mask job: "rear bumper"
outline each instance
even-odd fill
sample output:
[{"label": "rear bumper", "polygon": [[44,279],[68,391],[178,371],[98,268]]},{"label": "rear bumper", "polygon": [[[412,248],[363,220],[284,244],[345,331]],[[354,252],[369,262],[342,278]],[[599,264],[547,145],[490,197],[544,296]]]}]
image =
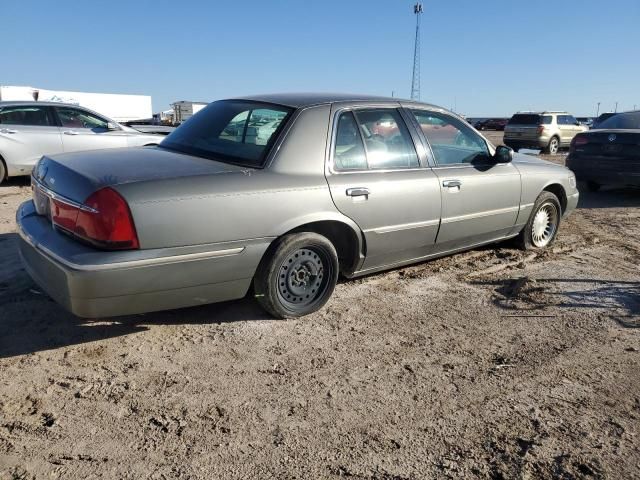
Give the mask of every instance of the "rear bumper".
[{"label": "rear bumper", "polygon": [[637,164],[633,164],[627,159],[620,159],[620,165],[611,165],[611,158],[603,157],[577,157],[571,153],[567,158],[566,163],[567,167],[573,171],[578,181],[593,182],[600,184],[610,184],[623,185],[640,186],[640,168]]},{"label": "rear bumper", "polygon": [[512,148],[519,148],[542,149],[548,145],[550,138],[544,137],[540,137],[533,139],[526,139],[515,137],[505,136],[503,142],[508,146]]},{"label": "rear bumper", "polygon": [[193,247],[178,249],[146,250],[121,252],[100,252],[80,244],[53,229],[46,218],[37,215],[31,201],[20,205],[17,215],[20,254],[26,270],[38,285],[57,302],[76,315],[89,318],[118,316],[185,307],[241,298],[246,295],[259,262],[270,243],[268,239],[226,244],[209,245],[206,250],[194,251]]}]

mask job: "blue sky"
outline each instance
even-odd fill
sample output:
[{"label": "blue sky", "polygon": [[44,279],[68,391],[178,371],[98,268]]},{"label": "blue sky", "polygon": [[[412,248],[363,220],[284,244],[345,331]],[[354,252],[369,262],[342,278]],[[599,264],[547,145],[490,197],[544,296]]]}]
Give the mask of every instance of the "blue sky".
[{"label": "blue sky", "polygon": [[[167,109],[170,102],[177,100],[209,101],[230,96],[281,91],[343,91],[409,97],[414,35],[413,2],[404,0],[240,1],[129,1],[111,0],[107,2],[22,0],[2,2],[2,36],[4,40],[0,64],[0,85],[29,85],[47,89],[152,94],[154,110]],[[621,111],[640,104],[640,0],[563,0],[555,2],[524,0],[425,0],[422,28],[422,99],[472,116],[507,115],[522,109],[566,109],[577,115],[593,115],[600,100],[600,112],[612,110],[617,100]]]}]

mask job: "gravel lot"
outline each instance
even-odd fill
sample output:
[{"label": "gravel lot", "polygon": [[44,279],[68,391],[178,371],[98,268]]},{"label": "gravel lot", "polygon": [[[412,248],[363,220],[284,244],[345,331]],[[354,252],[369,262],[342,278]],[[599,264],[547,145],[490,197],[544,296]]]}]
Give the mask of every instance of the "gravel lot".
[{"label": "gravel lot", "polygon": [[[14,180],[0,187],[0,478],[116,478],[120,479],[309,478],[399,479],[438,478],[640,478],[640,190],[608,189],[594,195],[583,191],[578,210],[562,224],[557,244],[545,253],[522,252],[509,243],[474,250],[439,260],[339,284],[332,300],[323,311],[296,321],[270,320],[251,300],[108,320],[84,321],[71,316],[46,297],[21,269],[16,249],[14,211],[31,194],[27,182]],[[497,143],[502,135],[489,134]]]}]

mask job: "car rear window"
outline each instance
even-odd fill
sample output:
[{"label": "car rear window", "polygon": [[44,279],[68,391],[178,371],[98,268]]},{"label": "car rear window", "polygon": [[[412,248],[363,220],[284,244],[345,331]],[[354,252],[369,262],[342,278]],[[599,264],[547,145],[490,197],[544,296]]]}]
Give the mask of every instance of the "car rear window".
[{"label": "car rear window", "polygon": [[273,142],[294,109],[282,106],[243,100],[223,100],[211,104],[193,116],[169,135],[161,142],[160,147],[215,160],[251,167],[261,167]]},{"label": "car rear window", "polygon": [[0,109],[0,124],[7,125],[41,126],[53,126],[50,116],[48,107],[30,106],[11,106]]},{"label": "car rear window", "polygon": [[516,114],[511,117],[508,123],[511,125],[539,125],[541,122],[541,116],[536,114]]},{"label": "car rear window", "polygon": [[612,116],[604,121],[598,125],[598,128],[605,129],[640,129],[640,112],[635,112],[633,113],[623,113]]}]

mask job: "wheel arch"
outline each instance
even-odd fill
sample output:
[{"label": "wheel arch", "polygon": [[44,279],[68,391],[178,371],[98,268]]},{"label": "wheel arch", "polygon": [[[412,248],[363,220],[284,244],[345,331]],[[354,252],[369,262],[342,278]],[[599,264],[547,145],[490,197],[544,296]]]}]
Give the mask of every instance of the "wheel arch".
[{"label": "wheel arch", "polygon": [[0,155],[0,163],[1,165],[4,169],[4,176],[0,176],[0,183],[9,178],[8,169],[6,162],[1,154]]},{"label": "wheel arch", "polygon": [[357,270],[363,257],[363,248],[364,244],[361,234],[346,223],[334,220],[319,220],[321,221],[312,222],[301,225],[287,232],[286,234],[302,232],[313,232],[321,235],[327,238],[334,246],[338,255],[340,272],[346,275],[350,274]]},{"label": "wheel arch", "polygon": [[281,238],[289,234],[305,232],[313,232],[325,236],[335,247],[338,254],[340,271],[344,276],[349,276],[359,268],[364,258],[366,251],[365,239],[358,225],[350,219],[337,214],[323,215],[319,214],[306,216],[298,219],[292,219],[278,229],[274,239],[264,255],[268,255],[275,243]]},{"label": "wheel arch", "polygon": [[557,197],[560,202],[563,215],[566,210],[567,206],[567,196],[565,188],[559,183],[550,183],[543,188],[543,191],[546,191],[552,193]]}]

